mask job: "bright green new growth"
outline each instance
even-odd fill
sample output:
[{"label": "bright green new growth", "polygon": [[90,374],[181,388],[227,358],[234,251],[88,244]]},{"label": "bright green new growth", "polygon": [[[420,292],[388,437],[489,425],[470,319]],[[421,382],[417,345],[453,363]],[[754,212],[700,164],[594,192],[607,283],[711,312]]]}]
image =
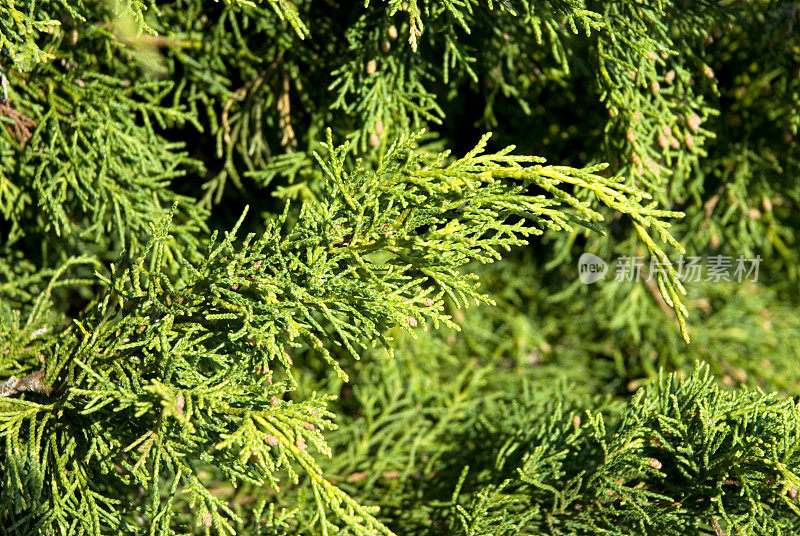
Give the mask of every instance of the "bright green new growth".
[{"label": "bright green new growth", "polygon": [[[95,274],[107,289],[69,328],[43,323],[38,307],[25,323],[41,327],[8,346],[9,372],[21,380],[8,380],[0,407],[8,449],[3,462],[12,469],[5,477],[2,500],[15,527],[66,533],[76,514],[83,520],[81,531],[100,534],[120,525],[126,531],[148,530],[166,534],[178,528],[172,512],[176,494],[182,494],[200,523],[207,515],[220,533],[236,533],[229,523],[241,519],[210,492],[196,464],[214,466],[231,484],[278,488],[284,478],[296,485],[302,472],[313,490],[318,510],[313,522],[324,533],[342,523],[359,533],[390,532],[371,512],[327,481],[308,448],[332,455],[321,432],[334,426],[323,395],[290,402],[283,397],[297,387],[290,348],[311,348],[346,380],[346,372],[330,351],[338,346],[357,359],[368,343],[391,344],[384,334],[394,324],[412,331],[427,324],[457,326],[443,311],[443,301],[465,306],[469,299],[492,301],[478,291],[476,278],[460,271],[469,261],[491,262],[499,258],[499,250],[525,244],[525,237],[542,233],[541,227],[569,231],[574,223],[595,228],[602,215],[561,188],[570,184],[594,193],[601,202],[633,217],[650,245],[660,251],[643,229],[652,225],[674,244],[661,218],[680,215],[640,204],[643,193],[586,170],[541,165],[541,159],[510,155],[511,149],[483,155],[487,138],[460,160],[415,152],[414,137],[399,140],[371,172],[357,165],[346,172],[347,145],[337,148],[327,141],[328,158],[317,157],[325,175],[318,201],[305,201],[296,219],[290,220],[288,206],[281,217],[267,222],[263,233],[234,240],[242,219],[220,242],[212,235],[201,263],[182,262],[175,277],[165,261],[171,216],[152,229],[152,237],[141,254]],[[45,396],[39,402],[18,400],[13,395],[34,390]],[[120,492],[131,494],[123,508],[114,506]],[[532,184],[544,189],[549,195],[526,194]],[[64,471],[76,471],[77,483],[62,478]],[[27,340],[38,339],[34,355]],[[37,508],[21,507],[32,497]],[[147,494],[133,499],[139,485]]]}]

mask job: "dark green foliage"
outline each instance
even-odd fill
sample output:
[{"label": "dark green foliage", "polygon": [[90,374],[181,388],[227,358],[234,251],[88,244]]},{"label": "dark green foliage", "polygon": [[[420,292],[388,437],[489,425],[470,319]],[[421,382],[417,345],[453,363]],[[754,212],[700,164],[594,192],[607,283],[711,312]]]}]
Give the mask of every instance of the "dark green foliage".
[{"label": "dark green foliage", "polygon": [[[521,532],[557,534],[703,534],[712,532],[715,525],[730,534],[792,534],[798,530],[796,497],[800,459],[797,447],[799,409],[795,402],[753,391],[724,392],[714,385],[706,369],[700,368],[686,380],[670,375],[639,391],[621,413],[612,412],[613,425],[607,428],[602,414],[589,412],[581,417],[582,407],[570,401],[548,403],[514,400],[500,407],[504,410],[460,442],[460,448],[479,450],[477,470],[470,467],[459,487],[458,500],[474,497],[464,506],[458,506],[453,523],[463,534],[517,534]],[[486,456],[490,460],[486,467],[479,465]]]},{"label": "dark green foliage", "polygon": [[[393,0],[346,3],[323,0],[0,0],[0,409],[0,535],[350,534],[785,535],[800,532],[800,412],[798,273],[800,77],[800,6],[790,1]],[[687,280],[676,266],[679,256],[762,258],[757,280]],[[615,281],[613,260],[623,255],[674,264],[648,281]],[[583,252],[610,262],[607,279],[583,285],[574,266]]]}]

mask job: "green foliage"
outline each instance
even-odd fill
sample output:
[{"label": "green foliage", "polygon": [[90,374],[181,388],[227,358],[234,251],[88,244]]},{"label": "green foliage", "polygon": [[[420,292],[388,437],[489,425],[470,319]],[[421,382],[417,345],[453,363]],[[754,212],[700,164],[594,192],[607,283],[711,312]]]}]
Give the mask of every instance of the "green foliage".
[{"label": "green foliage", "polygon": [[[798,403],[754,391],[726,392],[715,386],[706,368],[699,368],[686,380],[672,374],[639,391],[621,413],[613,417],[617,423],[608,431],[602,414],[589,411],[582,420],[580,408],[572,401],[554,403],[511,401],[497,417],[460,442],[461,448],[486,449],[487,444],[495,457],[487,467],[465,472],[455,497],[466,506],[456,505],[453,529],[462,534],[516,534],[520,532],[564,534],[705,534],[713,531],[736,534],[789,534],[798,530],[797,488],[800,470],[796,439],[798,432]],[[486,454],[475,457],[480,462]]]},{"label": "green foliage", "polygon": [[[529,218],[540,227],[571,231],[570,221],[589,226],[601,215],[557,187],[562,182],[595,191],[598,199],[665,233],[660,217],[676,215],[638,204],[643,194],[585,170],[523,164],[540,160],[509,155],[510,148],[495,154],[481,154],[487,137],[465,157],[449,162],[447,152],[436,157],[415,153],[413,138],[399,140],[373,172],[357,166],[349,174],[344,168],[347,145],[337,148],[327,142],[328,159],[318,157],[325,174],[319,201],[305,203],[294,222],[288,222],[288,206],[281,217],[268,221],[260,237],[250,234],[237,247],[233,240],[242,220],[219,243],[213,235],[199,264],[184,260],[175,279],[165,267],[171,216],[152,229],[152,237],[143,252],[112,267],[110,274],[95,273],[106,289],[69,327],[49,338],[53,325],[39,328],[8,346],[6,396],[31,390],[56,399],[38,402],[7,399],[2,408],[7,449],[2,463],[10,468],[0,496],[11,525],[30,531],[64,531],[76,511],[86,521],[81,530],[99,534],[119,525],[132,532],[140,516],[151,520],[148,528],[166,533],[177,528],[171,514],[176,494],[181,493],[199,521],[209,518],[218,531],[234,533],[230,523],[241,519],[211,494],[194,463],[210,465],[232,483],[278,488],[279,472],[296,485],[301,470],[311,486],[318,509],[312,523],[323,532],[337,527],[327,518],[329,511],[356,532],[389,531],[365,508],[327,481],[305,447],[312,445],[324,455],[331,455],[321,431],[333,425],[323,397],[312,395],[298,404],[284,404],[282,397],[297,386],[288,347],[313,348],[346,382],[347,376],[330,351],[338,345],[357,359],[366,342],[390,343],[383,334],[394,324],[411,330],[427,323],[457,326],[441,310],[444,297],[458,306],[470,298],[491,301],[477,292],[474,278],[457,270],[469,261],[491,262],[500,256],[496,249],[525,244],[524,237],[543,232],[513,219],[515,215]],[[525,195],[526,183],[537,184],[554,197]],[[77,467],[78,487],[60,478],[66,467]],[[35,306],[25,324],[44,325],[43,310]],[[124,510],[111,507],[125,489],[131,496]],[[44,340],[34,351],[23,345],[26,337]],[[6,334],[19,329],[18,315],[11,315]],[[132,497],[137,486],[147,491],[151,501]],[[37,508],[20,507],[34,496]],[[45,493],[40,484],[48,480],[54,483]]]},{"label": "green foliage", "polygon": [[[792,2],[455,0],[428,1],[226,0],[0,0],[0,440],[0,535],[383,534],[777,535],[798,533],[798,329],[798,128],[800,124],[800,9]],[[676,265],[679,256],[761,257],[758,280],[687,280]],[[672,264],[646,281],[617,281],[612,260],[623,255]],[[583,252],[610,262],[606,279],[587,286],[578,279],[574,266]]]}]

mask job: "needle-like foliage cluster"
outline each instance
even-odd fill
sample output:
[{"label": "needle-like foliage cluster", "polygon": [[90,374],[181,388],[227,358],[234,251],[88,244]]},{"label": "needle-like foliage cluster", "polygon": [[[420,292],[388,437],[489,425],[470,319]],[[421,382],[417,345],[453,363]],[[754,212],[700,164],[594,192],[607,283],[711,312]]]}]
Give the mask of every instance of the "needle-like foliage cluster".
[{"label": "needle-like foliage cluster", "polygon": [[[0,0],[0,535],[481,535],[786,535],[800,532],[800,367],[799,247],[800,7],[791,1],[375,0],[351,3],[316,0]],[[720,264],[727,257],[730,270],[687,277],[687,260]],[[641,277],[621,277],[620,259],[642,259]],[[744,279],[733,274],[737,258],[760,262]],[[596,272],[577,272],[588,255]]]}]

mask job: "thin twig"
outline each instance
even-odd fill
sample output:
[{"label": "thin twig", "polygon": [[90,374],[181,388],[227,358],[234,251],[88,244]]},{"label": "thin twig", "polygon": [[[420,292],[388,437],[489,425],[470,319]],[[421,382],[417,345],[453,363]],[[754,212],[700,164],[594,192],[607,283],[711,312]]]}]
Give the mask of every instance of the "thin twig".
[{"label": "thin twig", "polygon": [[21,379],[12,376],[0,385],[0,397],[9,397],[21,392],[35,392],[50,395],[53,389],[41,382],[45,374],[45,369],[41,369]]}]

